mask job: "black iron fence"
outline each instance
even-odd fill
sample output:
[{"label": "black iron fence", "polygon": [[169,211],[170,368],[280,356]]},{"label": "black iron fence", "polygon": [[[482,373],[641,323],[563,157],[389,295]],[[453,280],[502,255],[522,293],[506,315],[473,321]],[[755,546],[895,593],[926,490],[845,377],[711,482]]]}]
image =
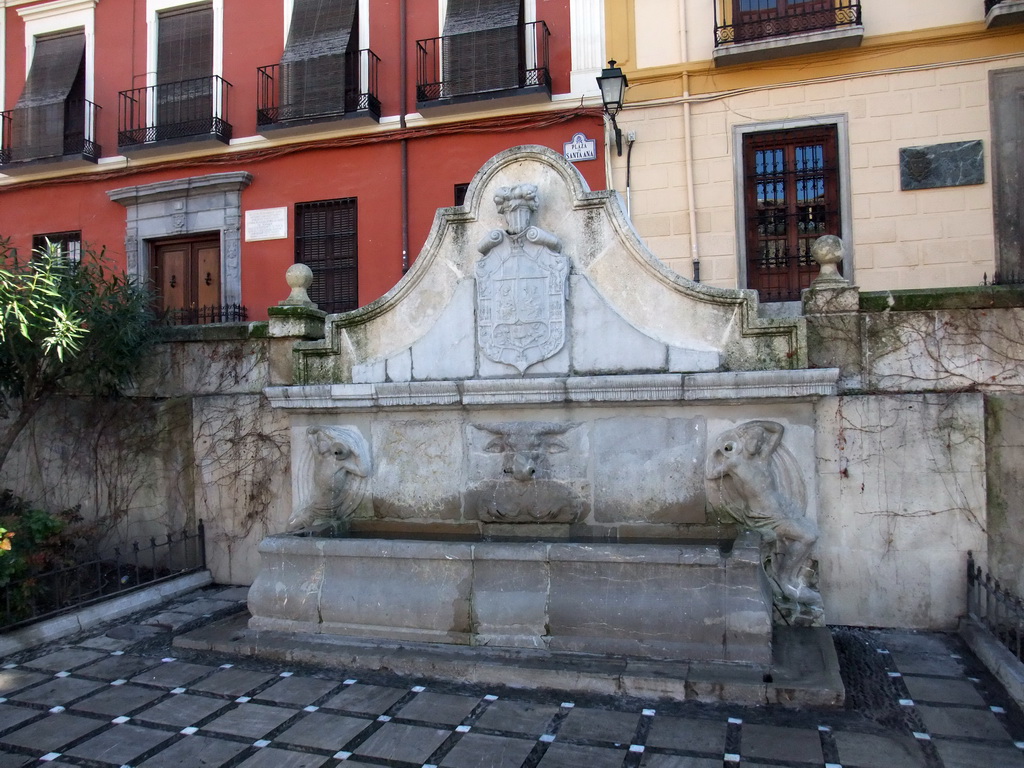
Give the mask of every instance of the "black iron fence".
[{"label": "black iron fence", "polygon": [[194,531],[169,532],[164,541],[158,543],[156,537],[151,537],[148,543],[133,542],[129,545],[115,547],[111,556],[93,559],[68,566],[29,574],[12,580],[2,587],[2,605],[0,609],[0,631],[5,631],[89,605],[131,590],[204,569],[206,561],[204,524],[200,519]]},{"label": "black iron fence", "polygon": [[1024,662],[1024,602],[1017,596],[1001,586],[1000,582],[975,564],[972,552],[968,552],[967,566],[967,594],[968,612],[970,616],[983,624],[992,634],[1020,660]]},{"label": "black iron fence", "polygon": [[228,95],[231,84],[218,75],[132,89],[119,92],[118,147],[130,147],[158,141],[210,136],[226,143],[231,139],[232,128],[228,120]]},{"label": "black iron fence", "polygon": [[551,90],[549,32],[544,21],[417,40],[417,101],[421,103],[447,99],[489,98],[517,89]]},{"label": "black iron fence", "polygon": [[367,113],[379,121],[381,109],[378,93],[378,69],[381,61],[371,50],[365,49],[353,53],[334,56],[323,56],[308,60],[258,67],[257,100],[257,124],[261,126],[338,118],[354,113]]},{"label": "black iron fence", "polygon": [[165,325],[191,325],[236,322],[243,322],[247,320],[247,307],[236,304],[231,305],[195,307],[171,309],[166,310],[161,317]]},{"label": "black iron fence", "polygon": [[1024,284],[1024,271],[1016,270],[996,270],[991,278],[990,278],[986,271],[983,275],[983,285],[1020,285]]},{"label": "black iron fence", "polygon": [[808,32],[820,31],[862,24],[860,0],[753,0],[717,0],[715,7],[715,45],[747,42]]}]

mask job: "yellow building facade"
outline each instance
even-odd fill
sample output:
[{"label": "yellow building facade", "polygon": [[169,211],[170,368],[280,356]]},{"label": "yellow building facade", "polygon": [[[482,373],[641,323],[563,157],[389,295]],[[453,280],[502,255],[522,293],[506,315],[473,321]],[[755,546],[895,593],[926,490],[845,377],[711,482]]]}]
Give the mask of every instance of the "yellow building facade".
[{"label": "yellow building facade", "polygon": [[840,234],[847,246],[843,274],[864,290],[932,288],[1024,281],[1021,229],[1024,202],[1024,0],[605,0],[606,52],[629,79],[625,106],[616,118],[624,140],[621,157],[611,147],[611,183],[624,194],[637,229],[657,256],[681,274],[716,286],[757,288],[763,302],[795,300],[817,272],[808,247],[820,234]]}]

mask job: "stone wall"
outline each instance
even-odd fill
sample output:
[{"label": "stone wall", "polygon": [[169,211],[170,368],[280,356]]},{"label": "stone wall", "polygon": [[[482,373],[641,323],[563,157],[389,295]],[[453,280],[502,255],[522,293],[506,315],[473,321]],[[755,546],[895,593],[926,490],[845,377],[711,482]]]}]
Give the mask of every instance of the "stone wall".
[{"label": "stone wall", "polygon": [[[823,398],[816,404],[820,571],[829,622],[844,624],[949,628],[963,609],[963,566],[966,550],[971,549],[1007,583],[1024,589],[1020,566],[1022,489],[1018,471],[1024,444],[1023,396],[1014,392],[901,392],[891,391]],[[81,503],[87,515],[100,510],[111,519],[111,539],[144,538],[201,518],[207,523],[209,561],[217,582],[247,584],[256,576],[258,542],[267,534],[283,530],[292,506],[287,418],[268,404],[260,389],[269,382],[268,349],[271,342],[237,330],[234,338],[182,340],[160,346],[154,363],[165,373],[128,399],[104,404],[65,400],[47,410],[20,442],[6,472],[5,485],[52,507]],[[936,323],[941,311],[899,312],[909,325]],[[1017,310],[991,310],[987,329],[999,327],[1001,314]],[[880,312],[860,315],[865,324],[881,322]],[[909,356],[903,374],[916,379],[913,356]]]},{"label": "stone wall", "polygon": [[202,519],[206,525],[208,564],[219,583],[249,584],[257,566],[256,546],[263,537],[284,527],[290,505],[289,445],[280,415],[268,407],[261,390],[269,383],[269,342],[265,324],[173,329],[172,341],[158,345],[133,395],[115,400],[60,399],[50,404],[21,436],[5,467],[2,485],[50,510],[81,504],[83,517],[102,521],[107,547],[156,536],[160,541],[168,529],[179,530]]}]

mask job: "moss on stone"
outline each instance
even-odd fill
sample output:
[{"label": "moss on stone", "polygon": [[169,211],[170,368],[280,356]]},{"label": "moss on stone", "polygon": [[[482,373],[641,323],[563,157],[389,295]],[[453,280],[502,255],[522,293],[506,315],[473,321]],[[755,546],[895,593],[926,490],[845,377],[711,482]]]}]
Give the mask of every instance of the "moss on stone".
[{"label": "moss on stone", "polygon": [[966,287],[888,291],[864,292],[860,293],[860,310],[870,312],[895,311],[915,311],[949,309],[975,309],[1024,307],[1024,286],[970,286]]}]

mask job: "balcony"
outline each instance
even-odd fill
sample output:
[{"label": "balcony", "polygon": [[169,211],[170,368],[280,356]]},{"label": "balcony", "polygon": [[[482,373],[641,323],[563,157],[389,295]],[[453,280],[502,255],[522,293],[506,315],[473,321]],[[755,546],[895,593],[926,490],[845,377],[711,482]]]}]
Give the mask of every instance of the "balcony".
[{"label": "balcony", "polygon": [[738,64],[859,46],[863,36],[863,29],[860,0],[717,0],[715,7],[715,49],[713,55],[716,66]]},{"label": "balcony", "polygon": [[96,163],[103,150],[96,141],[96,118],[99,107],[88,99],[42,106],[8,110],[0,113],[0,172],[9,175],[16,175],[38,171],[43,166],[59,165],[63,169],[89,166]]},{"label": "balcony", "polygon": [[380,120],[381,107],[378,95],[378,72],[380,60],[372,51],[365,49],[351,54],[319,57],[303,61],[259,67],[258,72],[257,103],[257,123],[259,132],[286,135],[307,133],[323,128],[325,124],[344,120],[347,125],[376,123]]},{"label": "balcony", "polygon": [[1020,23],[1024,23],[1024,0],[985,0],[986,25],[988,28],[1006,26]]},{"label": "balcony", "polygon": [[136,156],[164,151],[170,146],[189,144],[191,149],[226,144],[231,140],[232,128],[228,120],[228,96],[231,85],[218,75],[132,89],[119,93],[118,147],[127,156]]},{"label": "balcony", "polygon": [[474,102],[486,103],[501,98],[501,106],[536,103],[550,101],[551,83],[549,67],[549,31],[543,20],[527,24],[501,27],[417,41],[417,109],[435,114],[444,111],[457,111]]}]

